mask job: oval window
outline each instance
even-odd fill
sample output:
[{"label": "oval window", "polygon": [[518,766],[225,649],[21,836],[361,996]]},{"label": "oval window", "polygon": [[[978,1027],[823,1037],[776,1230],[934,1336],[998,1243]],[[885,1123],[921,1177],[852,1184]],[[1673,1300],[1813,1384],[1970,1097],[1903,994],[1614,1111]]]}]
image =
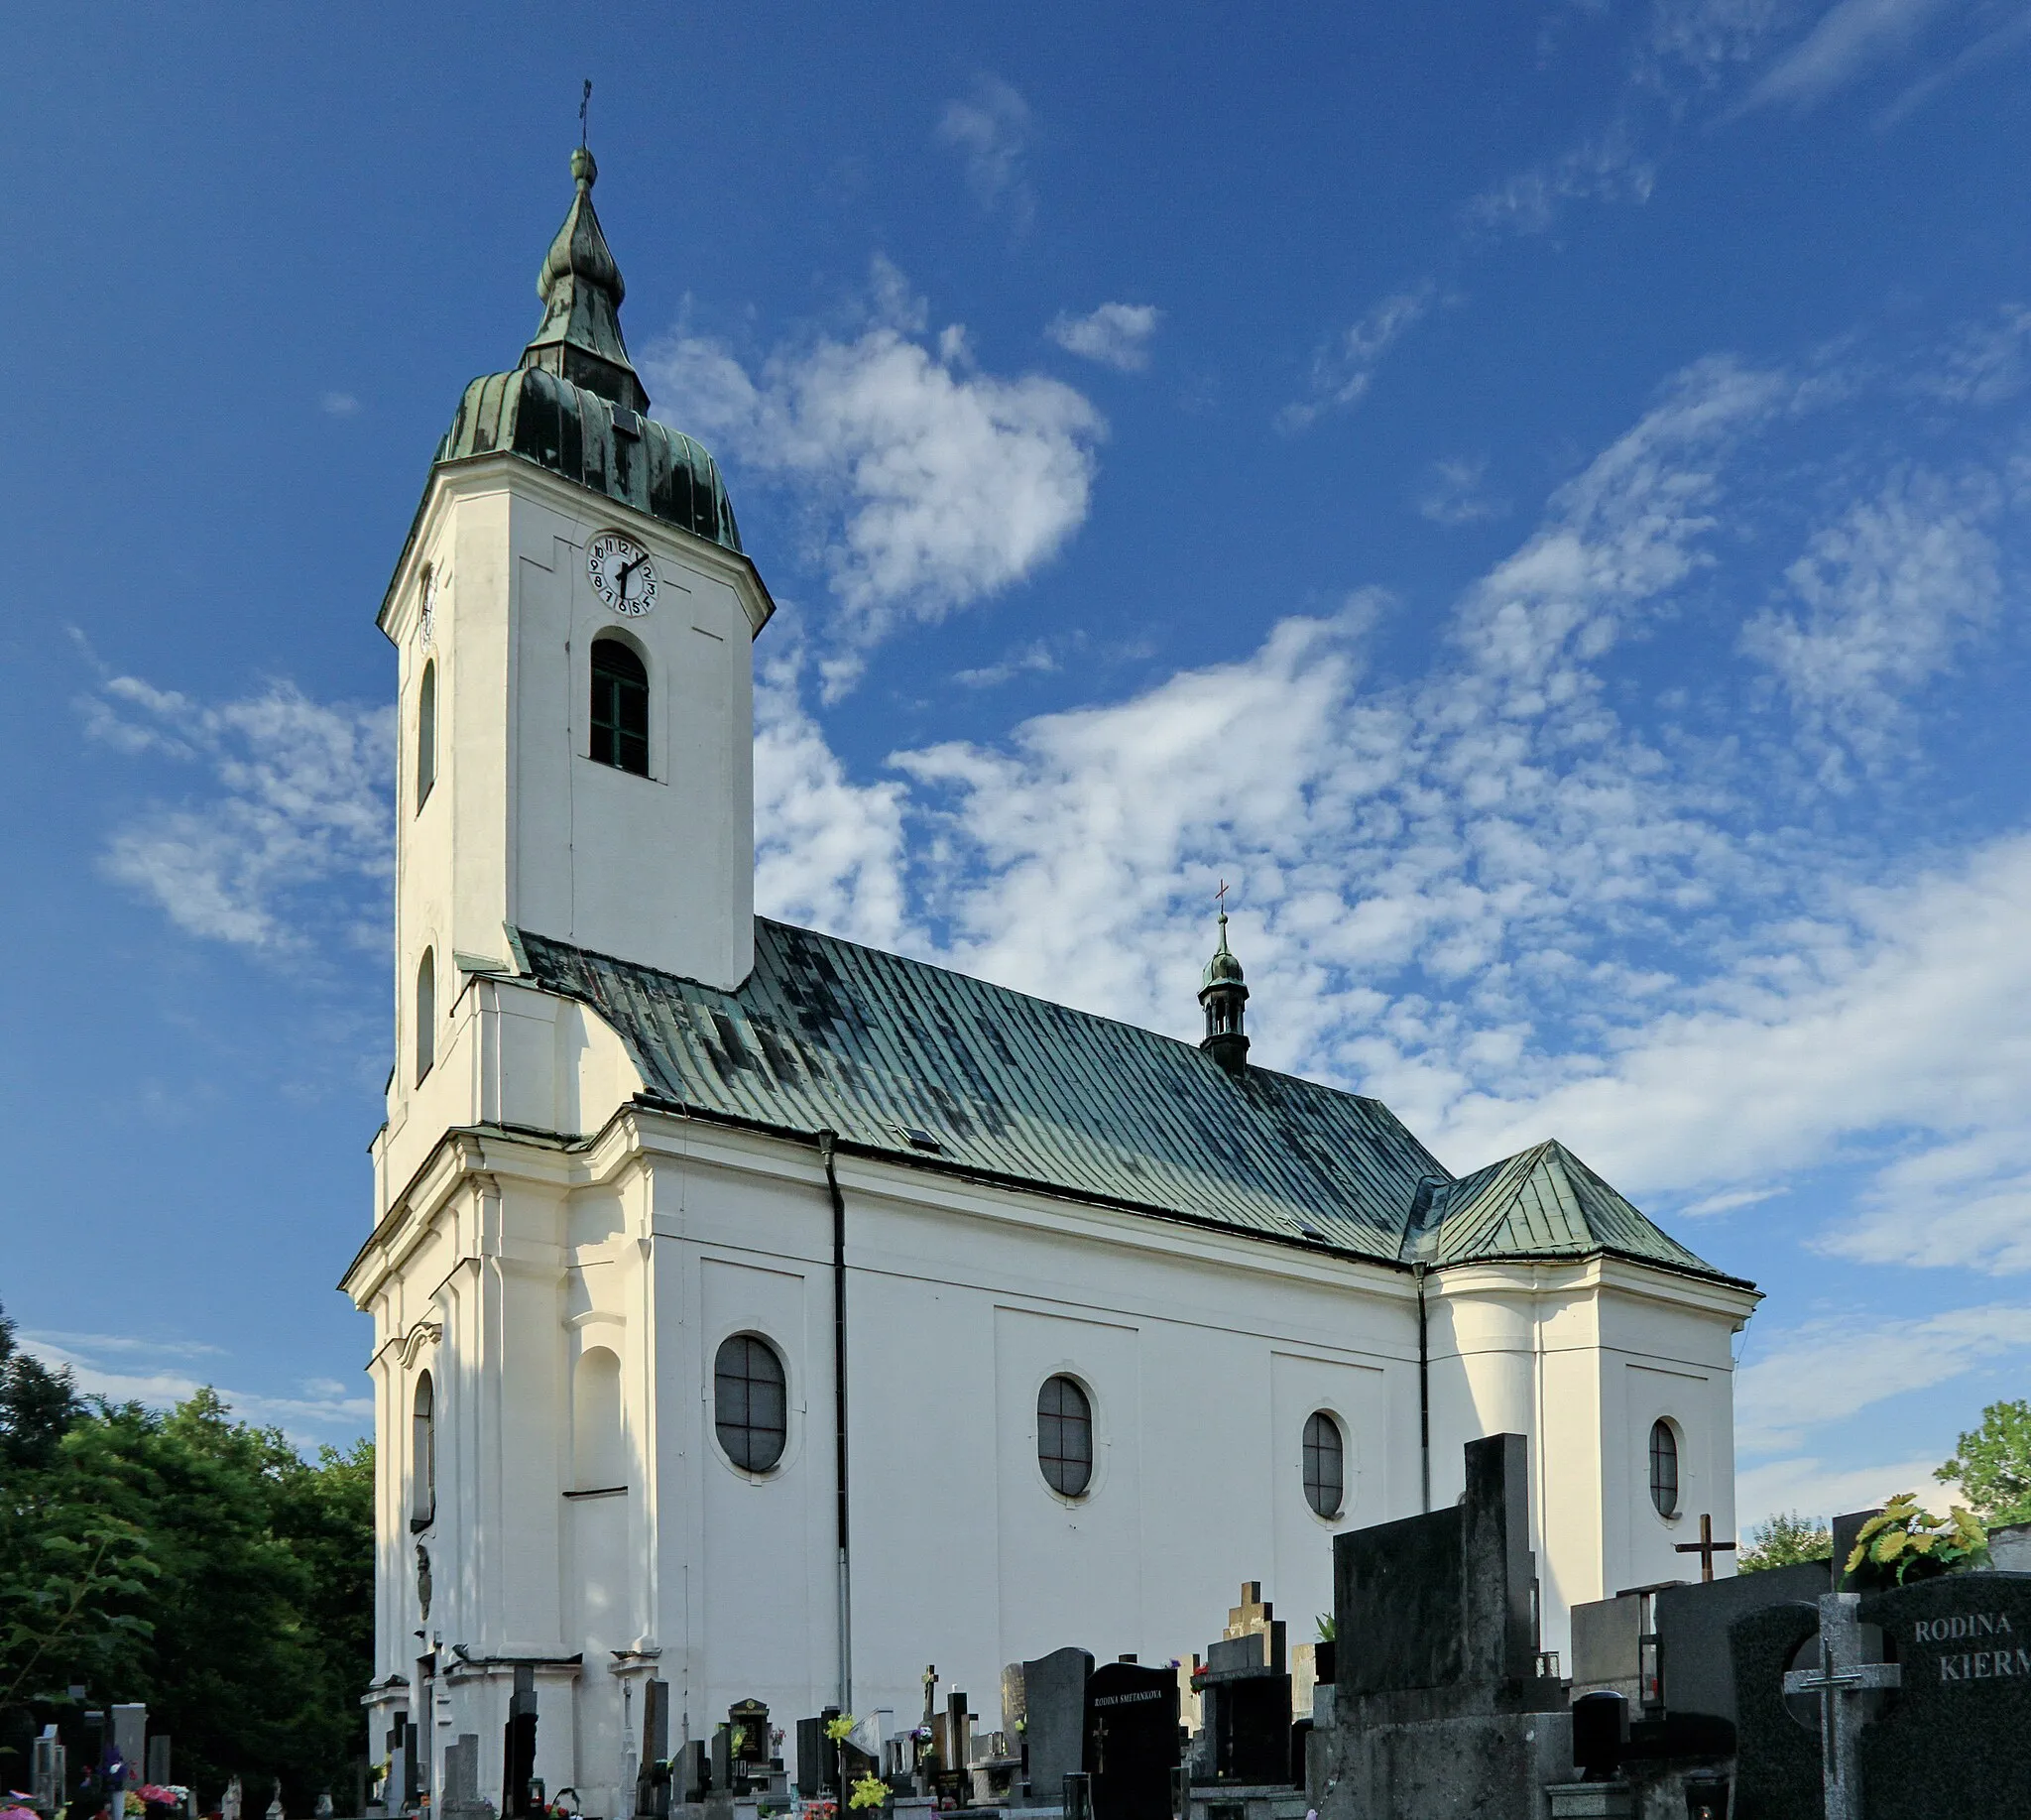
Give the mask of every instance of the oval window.
[{"label": "oval window", "polygon": [[746,1471],[765,1473],[777,1466],[786,1445],[786,1380],[782,1363],[771,1344],[755,1335],[733,1335],[720,1346],[715,1365],[715,1420],[717,1437],[732,1463]]},{"label": "oval window", "polygon": [[1649,1486],[1652,1503],[1660,1516],[1669,1519],[1678,1514],[1679,1498],[1679,1458],[1677,1437],[1669,1422],[1660,1418],[1652,1424],[1649,1446]]},{"label": "oval window", "polygon": [[1044,1478],[1053,1491],[1069,1499],[1083,1496],[1091,1483],[1093,1459],[1093,1423],[1091,1403],[1082,1388],[1071,1378],[1060,1375],[1046,1380],[1039,1392],[1037,1409],[1037,1443],[1039,1462]]},{"label": "oval window", "polygon": [[1344,1503],[1344,1440],[1337,1418],[1322,1410],[1309,1416],[1303,1432],[1303,1480],[1306,1499],[1313,1512],[1324,1519],[1339,1517]]}]

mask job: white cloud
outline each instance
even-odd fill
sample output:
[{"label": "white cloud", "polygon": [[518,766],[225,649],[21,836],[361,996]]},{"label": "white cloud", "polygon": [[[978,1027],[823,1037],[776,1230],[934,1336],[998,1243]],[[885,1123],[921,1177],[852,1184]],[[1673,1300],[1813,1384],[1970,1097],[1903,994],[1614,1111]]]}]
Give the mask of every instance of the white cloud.
[{"label": "white cloud", "polygon": [[755,756],[756,903],[763,913],[802,925],[822,927],[856,940],[895,950],[910,940],[903,894],[903,788],[897,783],[854,786],[797,698],[800,654],[793,648],[764,667],[758,687]]},{"label": "white cloud", "polygon": [[[742,465],[793,482],[814,505],[814,557],[825,565],[856,644],[876,638],[899,614],[930,621],[1024,578],[1056,553],[1086,518],[1105,421],[1082,393],[1038,374],[1005,380],[973,369],[960,329],[948,329],[929,347],[892,320],[878,320],[851,342],[827,338],[771,356],[753,377],[719,342],[684,336],[667,345],[651,364],[681,418]],[[886,308],[896,310],[894,282]]]},{"label": "white cloud", "polygon": [[[89,735],[130,754],[147,754],[201,767],[210,774],[211,795],[182,806],[155,805],[114,832],[102,863],[110,876],[158,903],[186,932],[256,948],[287,949],[300,944],[306,924],[328,923],[346,940],[386,939],[380,889],[393,871],[388,779],[393,710],[314,703],[286,681],[242,700],[211,706],[130,676],[111,676],[80,702]],[[376,888],[371,904],[325,902],[310,888],[363,878]]]},{"label": "white cloud", "polygon": [[[1986,1362],[2031,1348],[2031,1304],[2001,1303],[1951,1310],[1927,1316],[1864,1322],[1850,1318],[1822,1320],[1763,1338],[1752,1360],[1737,1370],[1735,1381],[1736,1445],[1748,1455],[1798,1450],[1813,1427],[1850,1416],[1893,1396],[1951,1382]],[[1890,1485],[1877,1496],[1904,1488]]]},{"label": "white cloud", "polygon": [[1509,509],[1507,502],[1491,496],[1485,489],[1487,461],[1483,458],[1472,460],[1442,460],[1432,463],[1416,503],[1420,515],[1440,525],[1458,526],[1505,516]]},{"label": "white cloud", "polygon": [[1026,175],[1031,110],[1021,94],[1005,80],[986,73],[976,80],[970,97],[948,102],[939,121],[939,141],[963,154],[969,185],[984,211],[1006,210],[1018,232],[1030,225],[1036,202]]},{"label": "white cloud", "polygon": [[[1941,362],[1922,370],[1914,382],[1914,390],[1947,403],[1988,407],[2014,397],[2023,389],[2027,372],[2026,356],[2031,347],[2031,310],[2016,304],[2004,304],[1990,321],[1969,325],[1951,338]],[[2024,17],[2031,27],[2031,10]]]},{"label": "white cloud", "polygon": [[1061,669],[1061,664],[1044,641],[1033,641],[1007,654],[993,665],[955,671],[952,679],[961,685],[974,688],[995,687],[1019,675],[1051,673]]},{"label": "white cloud", "polygon": [[1981,65],[2022,47],[2031,37],[2031,9],[2023,10],[1970,44],[1944,65],[1909,85],[1876,119],[1879,130],[1893,126],[1953,84]]},{"label": "white cloud", "polygon": [[1738,1468],[1734,1488],[1738,1532],[1745,1541],[1750,1527],[1778,1514],[1796,1513],[1825,1518],[1878,1508],[1897,1492],[1913,1492],[1925,1507],[1944,1514],[1958,1495],[1958,1488],[1935,1481],[1931,1474],[1940,1461],[1929,1458],[1910,1458],[1852,1467],[1832,1467],[1817,1456],[1795,1456]]},{"label": "white cloud", "polygon": [[2000,507],[2000,489],[1982,477],[1952,485],[1923,473],[1896,476],[1874,500],[1854,505],[1836,523],[1819,532],[1785,576],[1800,608],[1765,612],[1745,626],[1742,647],[1769,667],[1788,694],[1823,784],[1841,785],[1850,760],[1872,770],[1904,752],[1913,696],[1923,684],[1953,669],[1959,653],[1994,621],[2003,591],[1996,546],[1981,527]]},{"label": "white cloud", "polygon": [[1952,0],[1837,0],[1800,44],[1786,54],[1757,81],[1742,104],[1744,108],[1784,102],[1802,110],[1906,48]]},{"label": "white cloud", "polygon": [[342,418],[356,415],[360,408],[359,400],[352,394],[340,391],[328,391],[322,394],[319,402],[321,411],[330,416]]},{"label": "white cloud", "polygon": [[1427,280],[1382,299],[1315,356],[1312,377],[1312,402],[1288,405],[1279,416],[1279,425],[1289,431],[1304,428],[1332,406],[1350,406],[1359,402],[1372,385],[1374,370],[1385,354],[1428,313],[1439,297],[1435,282]]},{"label": "white cloud", "polygon": [[1646,202],[1655,185],[1655,167],[1633,151],[1624,128],[1617,127],[1569,151],[1558,158],[1518,174],[1469,201],[1462,214],[1470,230],[1527,235],[1548,232],[1566,205],[1577,200]]},{"label": "white cloud", "polygon": [[[151,1407],[166,1408],[188,1398],[206,1386],[203,1381],[170,1370],[136,1372],[102,1364],[100,1355],[130,1350],[101,1336],[23,1334],[23,1348],[54,1368],[68,1367],[80,1392],[113,1402],[137,1401]],[[235,1416],[253,1423],[280,1427],[291,1442],[300,1448],[353,1437],[370,1431],[373,1415],[372,1399],[331,1381],[315,1381],[303,1386],[306,1395],[286,1398],[213,1386]],[[219,1350],[213,1347],[172,1342],[153,1349],[176,1355]]]},{"label": "white cloud", "polygon": [[1049,338],[1067,351],[1123,371],[1138,371],[1148,366],[1148,345],[1162,314],[1155,305],[1104,303],[1087,315],[1076,317],[1062,311],[1045,329]]}]

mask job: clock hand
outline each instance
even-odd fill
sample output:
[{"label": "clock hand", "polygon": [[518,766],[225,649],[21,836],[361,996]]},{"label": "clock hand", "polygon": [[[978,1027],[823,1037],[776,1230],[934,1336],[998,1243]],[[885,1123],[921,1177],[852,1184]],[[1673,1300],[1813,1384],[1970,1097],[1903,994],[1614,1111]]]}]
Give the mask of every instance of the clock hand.
[{"label": "clock hand", "polygon": [[633,573],[647,558],[646,553],[623,567],[618,578],[617,589],[623,599],[628,598],[628,582]]}]

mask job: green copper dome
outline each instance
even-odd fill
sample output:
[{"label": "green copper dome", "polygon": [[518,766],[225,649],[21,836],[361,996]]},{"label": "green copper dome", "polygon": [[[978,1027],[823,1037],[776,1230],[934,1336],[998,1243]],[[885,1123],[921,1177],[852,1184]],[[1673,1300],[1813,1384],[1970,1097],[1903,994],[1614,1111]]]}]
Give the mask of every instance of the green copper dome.
[{"label": "green copper dome", "polygon": [[1223,911],[1219,917],[1219,937],[1217,949],[1204,970],[1202,978],[1202,991],[1217,985],[1240,985],[1245,981],[1241,963],[1229,948],[1227,934],[1228,917]]},{"label": "green copper dome", "polygon": [[582,146],[571,157],[577,194],[539,269],[538,290],[544,302],[544,315],[517,370],[475,378],[465,389],[453,422],[436,451],[436,463],[506,451],[730,549],[742,550],[738,530],[722,477],[711,455],[697,441],[646,416],[649,398],[627,353],[617,314],[626,289],[590,198],[598,167]]}]

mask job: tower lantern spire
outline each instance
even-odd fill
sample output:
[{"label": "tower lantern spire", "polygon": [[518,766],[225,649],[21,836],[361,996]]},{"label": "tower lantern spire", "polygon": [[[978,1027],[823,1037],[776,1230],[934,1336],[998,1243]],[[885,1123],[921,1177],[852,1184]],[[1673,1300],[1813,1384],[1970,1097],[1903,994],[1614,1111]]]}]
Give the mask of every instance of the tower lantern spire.
[{"label": "tower lantern spire", "polygon": [[1198,997],[1206,1018],[1206,1033],[1200,1045],[1230,1074],[1240,1079],[1245,1073],[1250,1040],[1245,1029],[1245,1009],[1249,994],[1241,964],[1228,945],[1228,917],[1224,905],[1227,888],[1223,880],[1219,893],[1218,947],[1205,969]]},{"label": "tower lantern spire", "polygon": [[627,410],[639,413],[647,411],[649,398],[626,350],[617,314],[625,296],[625,283],[601,227],[591,196],[599,169],[589,148],[581,143],[571,154],[570,167],[577,190],[565,219],[549,247],[539,272],[538,288],[545,311],[536,336],[525,350],[521,365],[548,371]]}]

